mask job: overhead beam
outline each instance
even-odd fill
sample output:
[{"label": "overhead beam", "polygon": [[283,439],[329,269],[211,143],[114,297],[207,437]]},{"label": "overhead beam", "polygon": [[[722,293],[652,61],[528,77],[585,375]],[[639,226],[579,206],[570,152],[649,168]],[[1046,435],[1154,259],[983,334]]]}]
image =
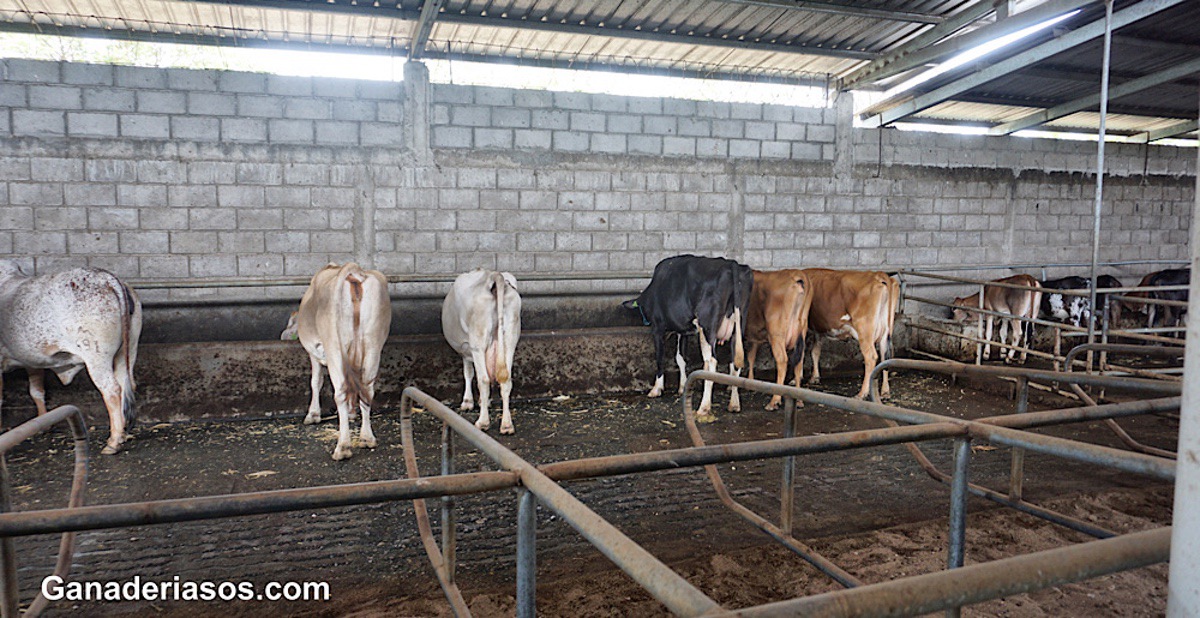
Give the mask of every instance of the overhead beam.
[{"label": "overhead beam", "polygon": [[1189,120],[1159,129],[1138,134],[1129,139],[1131,141],[1141,143],[1148,143],[1163,139],[1174,137],[1186,134],[1200,129],[1200,123],[1196,120]]},{"label": "overhead beam", "polygon": [[1167,41],[1152,40],[1128,35],[1115,35],[1113,38],[1114,45],[1130,46],[1134,46],[1152,50],[1165,52],[1191,55],[1200,54],[1200,45]]},{"label": "overhead beam", "polygon": [[[993,94],[982,94],[973,92],[954,97],[955,102],[975,103],[1035,108],[1048,108],[1054,106],[1059,102],[1034,98],[1014,97],[1009,97]],[[1195,114],[1195,110],[1172,109],[1142,105],[1133,105],[1112,100],[1109,105],[1109,113],[1144,117],[1186,119]],[[926,121],[922,117],[921,122]]]},{"label": "overhead beam", "polygon": [[[438,14],[436,21],[447,24],[520,29],[583,36],[594,36],[659,42],[686,45],[698,45],[764,52],[784,53],[859,60],[871,60],[877,57],[877,52],[851,49],[842,49],[792,44],[776,44],[737,40],[705,35],[691,35],[605,26],[507,18],[463,14],[452,11]],[[393,8],[374,8],[368,1],[353,5],[344,2],[333,4],[313,2],[310,9],[298,7],[296,2],[285,0],[245,0],[235,5],[281,10],[300,11],[308,10],[413,21],[421,20],[421,11]],[[161,32],[155,32],[156,38],[147,40],[192,42],[192,34],[172,35],[177,25],[161,22]],[[92,19],[108,20],[120,24],[113,27],[122,33],[127,31],[127,22],[114,17],[93,17]],[[233,3],[221,0],[193,0],[212,4],[229,5]],[[28,16],[32,13],[25,11],[14,11]]]},{"label": "overhead beam", "polygon": [[[1095,93],[995,126],[989,130],[989,135],[1007,135],[1014,132],[1051,121],[1081,111],[1093,108],[1101,102],[1101,94]],[[1109,87],[1109,99],[1117,99],[1173,81],[1200,71],[1200,58],[1146,76]]]},{"label": "overhead beam", "polygon": [[924,49],[951,35],[993,11],[993,0],[977,0],[976,2],[937,25],[924,31],[905,43],[895,51],[889,52],[852,72],[842,78],[840,89],[845,90],[859,87],[886,66],[891,64],[918,50]]},{"label": "overhead beam", "polygon": [[939,24],[944,22],[945,18],[937,15],[916,12],[870,8],[832,2],[809,0],[723,0],[732,3],[766,7],[770,8],[834,14],[844,16],[926,24]]},{"label": "overhead beam", "polygon": [[413,28],[412,40],[409,47],[408,60],[414,60],[419,59],[424,51],[435,22],[445,0],[424,0],[422,6],[419,17]]},{"label": "overhead beam", "polygon": [[862,87],[868,83],[888,78],[937,61],[995,39],[1043,22],[1047,20],[1098,2],[1098,0],[1051,0],[1043,4],[994,23],[934,45],[935,40],[915,40],[905,44],[874,63],[878,65],[873,69],[863,70],[861,75],[852,74],[846,78],[845,88]]},{"label": "overhead beam", "polygon": [[[1098,20],[1049,41],[1017,54],[921,95],[908,99],[910,95],[904,94],[882,102],[872,109],[885,109],[864,119],[864,123],[870,127],[884,126],[950,99],[957,95],[965,92],[1103,35],[1105,28],[1104,20]],[[1113,30],[1191,0],[1143,0],[1138,3],[1114,14],[1112,20]]]}]

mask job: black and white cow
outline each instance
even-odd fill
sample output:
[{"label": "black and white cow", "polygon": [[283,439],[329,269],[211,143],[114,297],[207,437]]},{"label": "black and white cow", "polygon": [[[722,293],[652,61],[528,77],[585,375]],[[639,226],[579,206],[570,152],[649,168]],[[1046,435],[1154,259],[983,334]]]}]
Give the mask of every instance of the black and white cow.
[{"label": "black and white cow", "polygon": [[[655,348],[657,373],[649,398],[661,396],[664,386],[664,349],[666,334],[674,333],[682,337],[697,332],[705,369],[715,371],[718,365],[713,353],[715,345],[733,340],[731,375],[738,375],[744,364],[743,339],[753,284],[752,269],[733,260],[686,255],[681,255],[664,259],[656,265],[651,281],[638,298],[622,304],[626,308],[639,313],[644,323],[651,327]],[[712,420],[711,409],[712,382],[706,382],[702,401],[697,411],[698,419]],[[737,411],[740,407],[737,401],[731,398],[730,411]],[[677,362],[683,367],[682,356],[677,350]],[[681,390],[686,376],[681,370]]]},{"label": "black and white cow", "polygon": [[[1190,284],[1190,269],[1167,269],[1147,275],[1138,286],[1174,286]],[[1186,308],[1145,304],[1148,315],[1147,323],[1149,328],[1155,327],[1156,317],[1160,310],[1163,317],[1159,326],[1179,326],[1181,320],[1186,314]],[[1141,294],[1151,299],[1187,302],[1189,298],[1188,290],[1155,291],[1149,291]]]},{"label": "black and white cow", "polygon": [[[1047,291],[1043,296],[1041,311],[1045,318],[1071,324],[1077,327],[1087,324],[1091,316],[1089,297],[1066,295]],[[1090,279],[1078,276],[1069,276],[1040,282],[1045,290],[1068,290],[1087,291],[1090,287]],[[1101,275],[1097,277],[1097,289],[1121,287],[1121,282],[1111,275]],[[1097,305],[1103,308],[1107,295],[1097,292]]]}]

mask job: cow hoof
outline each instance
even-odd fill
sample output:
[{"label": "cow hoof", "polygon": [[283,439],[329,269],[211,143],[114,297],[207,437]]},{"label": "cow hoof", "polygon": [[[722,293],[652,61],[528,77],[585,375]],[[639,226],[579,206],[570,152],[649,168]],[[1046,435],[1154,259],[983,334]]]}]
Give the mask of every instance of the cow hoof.
[{"label": "cow hoof", "polygon": [[716,417],[710,413],[706,413],[704,414],[697,414],[695,419],[697,423],[705,424],[712,423],[716,421]]},{"label": "cow hoof", "polygon": [[773,398],[767,405],[765,409],[768,411],[772,411],[777,410],[781,402],[780,398]]},{"label": "cow hoof", "polygon": [[513,425],[509,425],[505,426],[503,424],[499,432],[502,434],[510,435],[515,433],[515,429],[514,429]]},{"label": "cow hoof", "polygon": [[460,406],[460,411],[468,411],[474,408],[474,401],[464,401]]},{"label": "cow hoof", "polygon": [[475,423],[476,428],[486,432],[490,427],[490,422],[484,422],[480,420]]},{"label": "cow hoof", "polygon": [[349,459],[353,454],[351,449],[349,448],[339,446],[335,448],[332,456],[333,460],[338,461]]},{"label": "cow hoof", "polygon": [[813,386],[817,386],[821,384],[821,382],[819,378],[810,378],[807,383],[808,385]]},{"label": "cow hoof", "polygon": [[377,439],[373,436],[369,438],[360,438],[361,444],[367,448],[373,449],[377,447]]},{"label": "cow hoof", "polygon": [[108,443],[101,452],[104,455],[113,455],[120,452],[122,445],[118,445],[114,446]]},{"label": "cow hoof", "polygon": [[735,405],[731,403],[728,407],[728,411],[732,413],[740,413],[741,410],[740,405],[741,404]]},{"label": "cow hoof", "polygon": [[662,389],[655,388],[650,391],[647,396],[650,398],[656,398],[660,397],[662,393]]},{"label": "cow hoof", "polygon": [[320,413],[309,413],[305,418],[303,422],[306,425],[320,424],[321,418]]}]

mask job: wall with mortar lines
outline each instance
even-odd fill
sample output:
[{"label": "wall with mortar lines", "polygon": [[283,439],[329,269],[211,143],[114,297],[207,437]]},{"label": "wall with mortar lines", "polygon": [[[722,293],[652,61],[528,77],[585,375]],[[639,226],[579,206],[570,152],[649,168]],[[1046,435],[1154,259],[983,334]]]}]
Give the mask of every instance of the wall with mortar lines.
[{"label": "wall with mortar lines", "polygon": [[[403,84],[221,72],[6,60],[0,94],[0,252],[24,257],[41,273],[77,263],[102,266],[129,278],[306,275],[329,260],[358,259],[390,273],[451,274],[480,265],[518,272],[648,270],[662,257],[683,252],[730,255],[762,269],[821,265],[886,269],[990,263],[1086,261],[1090,255],[1094,143],[909,133],[850,129],[847,105],[822,109],[443,85],[431,86],[428,109],[410,109]],[[1185,149],[1110,144],[1101,259],[1183,259],[1194,190],[1195,152]],[[411,139],[413,121],[429,129],[430,150]],[[571,282],[557,286],[576,290],[590,284]]]}]

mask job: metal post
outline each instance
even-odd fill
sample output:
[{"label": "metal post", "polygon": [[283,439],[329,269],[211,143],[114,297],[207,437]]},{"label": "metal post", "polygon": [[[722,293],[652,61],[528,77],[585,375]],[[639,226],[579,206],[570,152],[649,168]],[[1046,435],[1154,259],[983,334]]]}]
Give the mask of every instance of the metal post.
[{"label": "metal post", "polygon": [[[2,537],[0,541],[0,575],[4,579],[0,585],[0,618],[19,618],[17,568],[14,545],[11,537]],[[6,461],[6,455],[0,453],[0,513],[8,513],[11,509],[11,494],[10,481]]]},{"label": "metal post", "polygon": [[[978,338],[981,339],[985,336],[983,325],[984,317],[982,313],[977,313],[977,318]],[[976,341],[976,365],[982,365],[982,354],[983,348],[981,343]],[[986,286],[980,283],[979,300],[978,308],[983,309]]]},{"label": "metal post", "polygon": [[[795,456],[788,456],[784,458],[782,475],[780,527],[783,533],[790,536],[793,528],[794,502],[794,488]],[[784,438],[795,438],[796,428],[795,400],[789,397],[784,397]]]},{"label": "metal post", "polygon": [[[949,522],[949,537],[948,570],[962,567],[964,563],[964,552],[968,479],[968,471],[971,453],[970,440],[966,438],[955,439],[954,473],[951,485],[951,506]],[[946,614],[948,618],[957,618],[960,614],[960,607],[947,609]]]},{"label": "metal post", "polygon": [[[1200,461],[1196,458],[1200,450],[1200,318],[1188,321],[1187,330],[1180,426],[1179,430],[1177,474],[1174,499],[1173,523],[1169,575],[1168,618],[1178,618],[1200,615],[1200,588],[1196,584],[1196,573],[1200,571]],[[1200,176],[1197,176],[1196,202],[1193,209],[1191,229],[1190,262],[1193,270],[1200,266],[1200,213]],[[1200,278],[1192,277],[1189,294],[1189,314],[1200,317]],[[1200,164],[1200,148],[1196,159]]]},{"label": "metal post", "polygon": [[[1010,486],[1009,498],[1013,500],[1021,500],[1023,492],[1023,477],[1025,449],[1020,447],[1013,447],[1011,453]],[[1029,382],[1027,377],[1022,376],[1017,379],[1018,398],[1017,403],[1017,414],[1024,414],[1028,413],[1029,389]]]},{"label": "metal post", "polygon": [[[454,510],[454,498],[448,495],[441,498],[442,551],[447,574],[448,581],[455,582],[456,555],[456,516]],[[446,476],[454,475],[454,432],[443,422],[442,431],[442,456],[441,475]]]},{"label": "metal post", "polygon": [[517,525],[517,586],[516,599],[517,605],[516,614],[517,618],[533,618],[536,614],[536,518],[537,500],[535,495],[527,489],[519,489]]},{"label": "metal post", "polygon": [[1105,0],[1106,11],[1101,80],[1096,177],[1096,186],[1094,202],[1092,252],[1090,275],[1089,305],[1092,309],[1089,315],[1088,326],[1088,343],[1095,343],[1096,320],[1095,315],[1097,284],[1097,267],[1099,260],[1104,171],[1105,167],[1105,147],[1107,112],[1108,108],[1112,29],[1113,0]]}]

